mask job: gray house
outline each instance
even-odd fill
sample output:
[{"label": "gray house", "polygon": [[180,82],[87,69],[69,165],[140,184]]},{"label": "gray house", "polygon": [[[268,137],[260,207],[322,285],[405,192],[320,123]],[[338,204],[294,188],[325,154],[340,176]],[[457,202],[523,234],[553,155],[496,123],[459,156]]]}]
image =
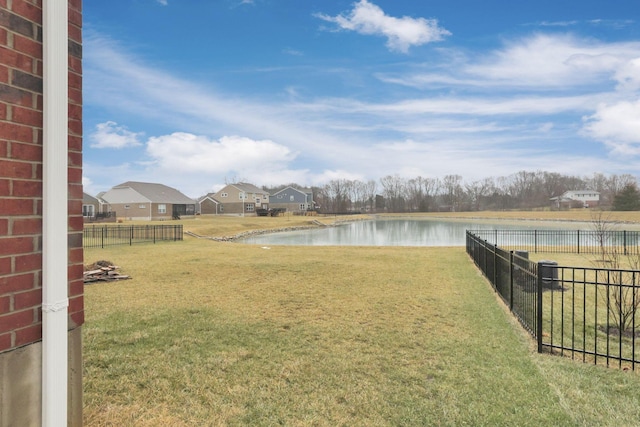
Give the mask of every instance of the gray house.
[{"label": "gray house", "polygon": [[306,212],[314,209],[315,205],[313,199],[312,190],[307,188],[303,189],[299,189],[289,186],[269,196],[269,205],[271,209],[285,209],[289,212],[300,213]]},{"label": "gray house", "polygon": [[177,190],[162,184],[129,181],[116,186],[103,194],[101,198],[110,204],[111,210],[115,212],[118,218],[134,220],[155,220],[178,219],[184,216],[195,216],[195,201]]}]

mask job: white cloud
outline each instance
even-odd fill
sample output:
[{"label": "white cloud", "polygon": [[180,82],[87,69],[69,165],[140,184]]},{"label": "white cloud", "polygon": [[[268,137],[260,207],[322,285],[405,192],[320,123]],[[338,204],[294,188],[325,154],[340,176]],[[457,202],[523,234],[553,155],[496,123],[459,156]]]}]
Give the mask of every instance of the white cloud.
[{"label": "white cloud", "polygon": [[233,171],[244,172],[253,169],[264,169],[269,170],[281,168],[296,157],[287,147],[268,140],[253,140],[249,138],[236,136],[225,136],[217,140],[182,132],[169,135],[149,138],[147,145],[147,152],[159,167],[168,170],[191,173],[227,173]]},{"label": "white cloud", "polygon": [[168,4],[168,0],[157,0],[157,2],[164,6],[167,6]]},{"label": "white cloud", "polygon": [[606,143],[612,150],[613,154],[632,155],[636,155],[640,154],[640,99],[634,102],[628,101],[623,101],[613,104],[603,104],[598,107],[596,113],[589,117],[585,118],[586,123],[584,129],[585,133],[595,139]]},{"label": "white cloud", "polygon": [[334,17],[323,14],[316,14],[315,16],[326,21],[337,24],[342,29],[355,31],[361,34],[370,35],[379,35],[387,38],[387,46],[390,50],[406,53],[411,46],[417,46],[432,42],[439,41],[452,33],[438,25],[437,19],[414,18],[405,16],[401,18],[388,16],[380,7],[365,0],[360,0],[347,15],[343,14]]},{"label": "white cloud", "polygon": [[112,121],[107,121],[107,122],[96,125],[96,131],[90,135],[90,139],[92,142],[91,147],[96,148],[110,148],[119,149],[141,145],[141,142],[137,139],[143,134],[132,132]]},{"label": "white cloud", "polygon": [[557,89],[567,90],[579,87],[590,87],[593,92],[593,85],[609,89],[614,82],[640,83],[637,71],[638,65],[633,61],[640,57],[640,42],[603,43],[589,39],[581,39],[571,35],[545,34],[535,34],[522,38],[506,42],[502,48],[472,56],[467,53],[444,51],[450,57],[439,62],[437,69],[391,75],[379,75],[380,79],[386,82],[421,88],[456,85],[464,87],[514,89],[540,90]]}]

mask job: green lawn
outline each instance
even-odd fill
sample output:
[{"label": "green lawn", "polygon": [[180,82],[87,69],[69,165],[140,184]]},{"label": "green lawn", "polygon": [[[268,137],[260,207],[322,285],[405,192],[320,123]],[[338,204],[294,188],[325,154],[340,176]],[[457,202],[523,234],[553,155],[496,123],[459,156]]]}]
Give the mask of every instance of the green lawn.
[{"label": "green lawn", "polygon": [[345,426],[449,425],[453,426],[636,425],[640,415],[640,375],[577,363],[558,357],[533,353],[533,344],[512,319],[461,248],[299,247],[261,247],[186,237],[186,241],[84,250],[87,264],[104,258],[117,264],[134,279],[85,287],[86,321],[84,328],[84,418],[88,426],[244,426],[248,425]]}]

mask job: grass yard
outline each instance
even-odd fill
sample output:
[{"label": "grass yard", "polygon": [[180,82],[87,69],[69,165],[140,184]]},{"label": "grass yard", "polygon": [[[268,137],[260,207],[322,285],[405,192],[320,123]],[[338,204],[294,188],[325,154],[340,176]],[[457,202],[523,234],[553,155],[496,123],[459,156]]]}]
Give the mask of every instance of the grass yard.
[{"label": "grass yard", "polygon": [[[185,241],[84,250],[86,263],[104,259],[117,263],[133,280],[85,286],[84,365],[84,407],[85,426],[254,426],[283,425],[306,426],[345,426],[448,425],[452,426],[635,425],[640,417],[640,375],[588,365],[532,352],[532,343],[506,311],[461,248],[343,247],[262,247],[186,237]],[[233,222],[185,221],[185,227],[203,235],[234,235],[267,218],[235,218]]]}]

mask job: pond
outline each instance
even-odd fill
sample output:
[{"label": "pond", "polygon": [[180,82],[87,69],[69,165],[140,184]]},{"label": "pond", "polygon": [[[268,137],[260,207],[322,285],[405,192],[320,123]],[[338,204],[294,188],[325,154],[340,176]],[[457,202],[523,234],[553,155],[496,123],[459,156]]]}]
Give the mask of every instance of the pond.
[{"label": "pond", "polygon": [[[549,223],[545,225],[540,223],[526,222],[515,224],[511,222],[499,222],[447,221],[420,219],[379,219],[367,221],[358,221],[332,227],[282,232],[250,236],[237,241],[244,243],[264,245],[342,246],[465,246],[465,230],[523,229],[558,229],[558,224]],[[575,222],[570,228],[576,227]]]}]

